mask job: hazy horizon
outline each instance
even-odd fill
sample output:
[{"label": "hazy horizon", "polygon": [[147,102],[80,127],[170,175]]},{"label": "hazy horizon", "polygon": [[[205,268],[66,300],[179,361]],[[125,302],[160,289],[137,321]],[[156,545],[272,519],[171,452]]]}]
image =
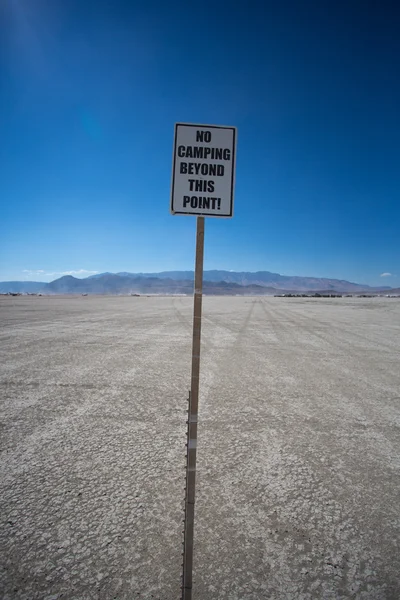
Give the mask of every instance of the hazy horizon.
[{"label": "hazy horizon", "polygon": [[[77,279],[84,279],[99,275],[111,274],[116,275],[126,273],[138,275],[156,275],[170,273],[184,273],[189,272],[193,273],[193,269],[173,269],[175,270],[159,271],[118,271],[114,272],[104,271],[94,272],[70,271],[55,273],[51,273],[39,272],[35,275],[17,280],[0,280],[0,284],[9,281],[16,281],[24,283],[34,282],[39,283],[49,283],[65,276],[71,276]],[[345,281],[349,283],[359,284],[361,282],[347,280],[343,278],[329,278],[319,275],[312,275],[308,274],[302,275],[295,275],[287,273],[273,273],[276,275],[286,277],[314,278],[317,279],[330,279],[340,281]],[[239,274],[245,273],[249,274],[266,273],[272,273],[266,270],[250,271],[251,270],[237,271],[230,269],[204,269],[204,278],[206,281],[207,272],[221,271],[226,273]],[[390,278],[392,285],[387,283],[389,274],[382,274],[380,285],[369,287],[389,287],[394,288],[399,287],[394,284],[397,278],[392,274]],[[369,285],[361,283],[361,285]]]}]

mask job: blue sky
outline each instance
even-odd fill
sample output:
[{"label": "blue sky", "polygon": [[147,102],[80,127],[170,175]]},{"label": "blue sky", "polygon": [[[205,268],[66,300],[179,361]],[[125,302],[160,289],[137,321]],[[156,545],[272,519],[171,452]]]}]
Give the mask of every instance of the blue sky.
[{"label": "blue sky", "polygon": [[258,2],[160,2],[60,0],[3,0],[0,6],[0,280],[51,280],[68,271],[81,276],[98,271],[153,271],[193,268],[195,218],[168,214],[174,122],[187,122],[234,125],[238,128],[235,216],[232,220],[210,219],[206,220],[205,269],[268,270],[285,274],[335,277],[371,284],[400,285],[400,67],[399,8],[393,3],[306,1]]}]

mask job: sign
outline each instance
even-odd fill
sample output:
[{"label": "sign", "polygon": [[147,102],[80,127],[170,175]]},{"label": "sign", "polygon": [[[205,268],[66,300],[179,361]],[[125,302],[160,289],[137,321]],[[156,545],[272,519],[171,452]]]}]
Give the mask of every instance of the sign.
[{"label": "sign", "polygon": [[199,215],[213,217],[232,217],[235,173],[236,145],[237,132],[235,127],[176,123],[175,128],[171,197],[171,214]]}]

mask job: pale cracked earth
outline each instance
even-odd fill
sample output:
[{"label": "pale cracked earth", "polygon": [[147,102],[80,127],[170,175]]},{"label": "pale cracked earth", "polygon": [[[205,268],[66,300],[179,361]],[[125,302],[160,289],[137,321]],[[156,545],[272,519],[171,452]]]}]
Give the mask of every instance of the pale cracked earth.
[{"label": "pale cracked earth", "polygon": [[[204,307],[195,542],[194,600],[400,599],[400,300],[391,299],[204,298]],[[0,597],[4,600],[179,599],[180,593],[186,405],[190,376],[192,298],[4,297],[0,299],[1,408],[0,483]]]}]

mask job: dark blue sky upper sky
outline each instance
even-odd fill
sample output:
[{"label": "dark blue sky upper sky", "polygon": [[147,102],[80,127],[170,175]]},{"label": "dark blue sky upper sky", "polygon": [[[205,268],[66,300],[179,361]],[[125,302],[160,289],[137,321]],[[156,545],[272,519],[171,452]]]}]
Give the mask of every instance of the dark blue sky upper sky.
[{"label": "dark blue sky upper sky", "polygon": [[0,6],[0,280],[21,279],[50,280],[68,271],[151,271],[193,268],[195,218],[169,215],[169,202],[173,131],[175,121],[232,125],[238,127],[238,143],[235,214],[233,220],[207,219],[205,268],[276,271],[285,274],[337,277],[373,284],[399,285],[400,267],[400,8],[396,2],[341,1],[183,2],[100,0],[3,0]]}]

